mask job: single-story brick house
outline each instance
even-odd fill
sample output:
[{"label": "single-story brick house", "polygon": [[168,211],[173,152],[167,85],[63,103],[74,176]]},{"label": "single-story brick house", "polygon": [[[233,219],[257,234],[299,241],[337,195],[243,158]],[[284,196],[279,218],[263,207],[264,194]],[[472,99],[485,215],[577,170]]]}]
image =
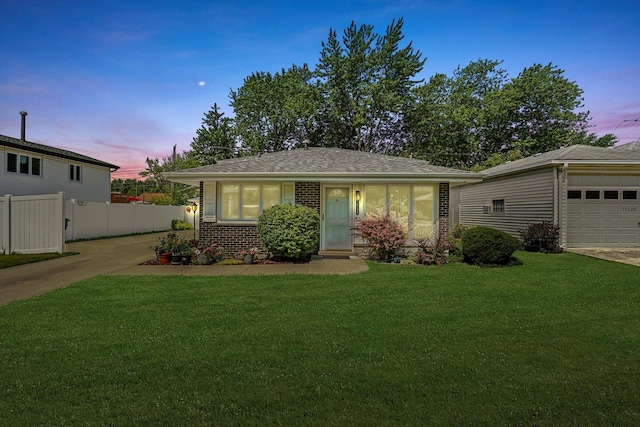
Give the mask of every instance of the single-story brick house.
[{"label": "single-story brick house", "polygon": [[519,231],[529,223],[550,221],[560,226],[562,247],[640,247],[640,151],[635,144],[614,148],[609,148],[575,145],[510,162],[482,171],[483,181],[455,188],[452,194],[452,222],[464,225],[482,225],[502,230],[519,238]]},{"label": "single-story brick house", "polygon": [[358,252],[359,243],[353,234],[354,221],[370,213],[377,213],[387,209],[408,224],[412,238],[432,237],[435,230],[449,231],[449,192],[451,187],[467,183],[479,182],[481,178],[475,173],[430,165],[427,161],[343,149],[313,147],[222,160],[212,165],[168,173],[169,180],[200,187],[200,240],[211,239],[233,252],[260,245],[256,227],[258,217],[263,210],[280,203],[296,203],[316,209],[321,219],[320,242],[319,253],[353,254]]}]

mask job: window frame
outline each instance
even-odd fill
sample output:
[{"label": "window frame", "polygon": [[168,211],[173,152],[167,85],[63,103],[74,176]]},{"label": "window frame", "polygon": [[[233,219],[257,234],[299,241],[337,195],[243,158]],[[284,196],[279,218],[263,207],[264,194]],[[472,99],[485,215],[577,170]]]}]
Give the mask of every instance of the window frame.
[{"label": "window frame", "polygon": [[[4,167],[5,173],[27,176],[42,177],[43,175],[43,158],[39,156],[33,156],[33,155],[16,152],[5,152],[5,158],[6,158]],[[15,170],[10,170],[11,163]],[[37,173],[33,172],[37,167]]]},{"label": "window frame", "polygon": [[491,206],[491,213],[494,215],[499,216],[503,216],[505,215],[506,207],[505,199],[503,198],[501,199],[492,199]]},{"label": "window frame", "polygon": [[72,182],[81,183],[82,181],[83,170],[82,165],[73,163],[69,163],[69,175],[68,177],[70,182]]},{"label": "window frame", "polygon": [[432,190],[432,221],[431,223],[432,231],[435,231],[438,223],[439,213],[438,207],[439,203],[439,188],[437,184],[429,183],[390,183],[378,183],[364,184],[362,188],[364,200],[361,211],[362,216],[369,214],[378,214],[377,209],[374,207],[372,212],[368,200],[367,189],[371,187],[385,187],[385,202],[384,211],[387,212],[390,208],[390,194],[389,187],[409,186],[409,190],[408,201],[409,201],[408,214],[406,218],[400,218],[401,222],[406,221],[409,232],[409,239],[415,239],[414,233],[415,201],[414,187],[420,187],[429,186]]},{"label": "window frame", "polygon": [[[259,190],[258,211],[258,216],[264,211],[264,186],[277,186],[279,193],[278,204],[281,204],[283,199],[283,183],[271,182],[237,182],[229,181],[227,182],[219,182],[217,186],[217,220],[221,223],[257,223],[258,218],[245,218],[243,214],[243,208],[244,204],[243,199],[243,190],[244,186],[258,186]],[[223,196],[225,186],[238,186],[237,201],[237,205],[238,217],[234,218],[225,217],[225,211],[226,205]]]}]

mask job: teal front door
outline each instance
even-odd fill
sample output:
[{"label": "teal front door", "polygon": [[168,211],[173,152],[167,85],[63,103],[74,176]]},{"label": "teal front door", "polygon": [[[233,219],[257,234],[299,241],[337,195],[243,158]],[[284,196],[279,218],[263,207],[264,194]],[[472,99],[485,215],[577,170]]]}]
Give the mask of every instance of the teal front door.
[{"label": "teal front door", "polygon": [[352,250],[352,243],[350,225],[351,227],[350,208],[350,187],[325,187],[324,232],[324,250]]}]

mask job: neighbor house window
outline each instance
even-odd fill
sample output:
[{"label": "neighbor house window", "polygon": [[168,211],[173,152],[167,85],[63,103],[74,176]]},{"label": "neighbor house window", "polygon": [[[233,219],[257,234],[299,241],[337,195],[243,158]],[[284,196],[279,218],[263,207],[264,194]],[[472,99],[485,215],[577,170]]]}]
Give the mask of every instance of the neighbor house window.
[{"label": "neighbor house window", "polygon": [[496,200],[492,200],[492,212],[496,214],[504,214],[505,212],[505,203],[504,199],[494,199]]},{"label": "neighbor house window", "polygon": [[28,175],[41,176],[42,172],[41,167],[42,159],[38,157],[34,157],[26,155],[20,155],[13,153],[7,153],[7,161],[6,168],[7,172],[10,172]]},{"label": "neighbor house window", "polygon": [[364,214],[381,215],[388,212],[408,227],[410,236],[414,238],[429,238],[433,236],[435,209],[434,201],[435,189],[433,185],[367,185],[364,190]]},{"label": "neighbor house window", "polygon": [[71,181],[75,181],[80,182],[81,180],[81,166],[79,165],[75,165],[71,164],[70,166],[69,164],[69,180]]},{"label": "neighbor house window", "polygon": [[222,220],[257,220],[259,215],[266,209],[280,203],[281,197],[281,184],[266,184],[245,183],[241,184],[220,184],[221,203],[220,210]]}]

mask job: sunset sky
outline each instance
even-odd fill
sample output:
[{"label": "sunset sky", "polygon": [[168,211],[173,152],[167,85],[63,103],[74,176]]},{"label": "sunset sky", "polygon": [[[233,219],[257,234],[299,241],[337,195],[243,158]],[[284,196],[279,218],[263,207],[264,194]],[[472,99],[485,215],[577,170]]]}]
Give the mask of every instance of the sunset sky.
[{"label": "sunset sky", "polygon": [[0,135],[20,137],[20,111],[28,111],[26,136],[28,140],[85,154],[122,167],[112,177],[135,177],[145,168],[145,157],[167,157],[176,143],[179,151],[188,149],[205,112],[215,103],[229,115],[232,111],[228,105],[230,89],[238,89],[249,74],[258,71],[276,72],[295,64],[316,67],[321,47],[332,27],[340,33],[352,22],[374,25],[375,31],[382,34],[394,18],[405,18],[404,35],[428,59],[420,77],[427,79],[435,73],[451,74],[457,66],[482,58],[501,60],[511,78],[534,63],[555,64],[584,90],[584,109],[591,111],[591,131],[601,134],[614,133],[622,144],[640,139],[640,1],[497,1],[329,0],[321,2],[289,1],[161,1],[111,0],[107,1],[24,0],[1,2]]}]

